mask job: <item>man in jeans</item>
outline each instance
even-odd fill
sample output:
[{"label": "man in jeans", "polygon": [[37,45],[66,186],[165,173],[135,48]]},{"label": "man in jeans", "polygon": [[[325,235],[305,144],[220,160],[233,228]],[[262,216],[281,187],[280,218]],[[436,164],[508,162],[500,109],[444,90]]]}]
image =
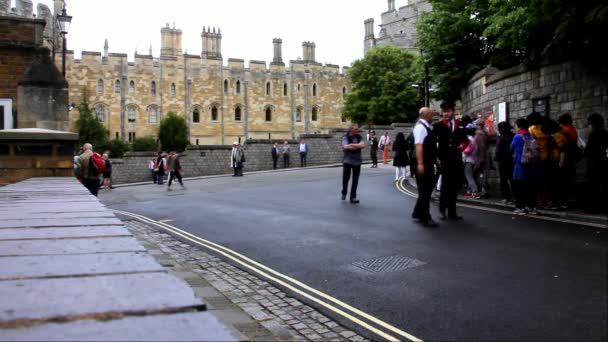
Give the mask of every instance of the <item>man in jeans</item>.
[{"label": "man in jeans", "polygon": [[359,128],[355,126],[352,126],[342,139],[342,145],[344,153],[343,164],[343,177],[342,200],[345,200],[348,193],[348,184],[352,173],[352,182],[350,194],[350,203],[357,204],[361,202],[357,198],[357,188],[362,162],[361,150],[365,148],[365,143],[361,137]]}]

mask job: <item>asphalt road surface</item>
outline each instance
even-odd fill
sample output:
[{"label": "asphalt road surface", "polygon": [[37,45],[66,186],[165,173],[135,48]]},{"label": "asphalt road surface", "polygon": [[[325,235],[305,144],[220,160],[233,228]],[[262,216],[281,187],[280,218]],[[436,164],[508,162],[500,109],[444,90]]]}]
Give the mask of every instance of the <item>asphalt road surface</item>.
[{"label": "asphalt road surface", "polygon": [[174,185],[174,191],[167,192],[165,187],[154,185],[114,189],[99,196],[110,207],[139,214],[158,220],[172,220],[172,225],[236,251],[356,307],[424,340],[607,340],[608,300],[607,231],[471,209],[462,210],[465,221],[443,223],[436,229],[423,228],[409,219],[416,200],[396,191],[392,168],[371,169],[364,165],[360,182],[359,197],[361,204],[355,205],[340,200],[341,168],[322,169],[250,175],[240,178],[225,177],[187,182],[185,191]]}]

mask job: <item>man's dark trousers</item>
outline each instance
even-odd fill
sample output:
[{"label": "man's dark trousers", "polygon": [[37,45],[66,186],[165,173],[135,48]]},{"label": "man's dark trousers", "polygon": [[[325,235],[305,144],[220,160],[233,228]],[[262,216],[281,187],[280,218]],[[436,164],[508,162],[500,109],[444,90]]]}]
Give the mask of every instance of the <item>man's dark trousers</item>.
[{"label": "man's dark trousers", "polygon": [[439,211],[443,214],[447,213],[448,217],[457,217],[456,206],[457,197],[461,184],[461,176],[463,173],[463,164],[457,160],[453,160],[444,165],[441,174],[441,186]]},{"label": "man's dark trousers", "polygon": [[346,196],[348,192],[348,185],[351,174],[351,170],[353,176],[350,195],[350,199],[357,199],[357,190],[360,173],[361,165],[353,165],[345,163],[343,165],[343,182],[342,195]]},{"label": "man's dark trousers", "polygon": [[273,156],[273,169],[276,170],[277,168],[278,156]]},{"label": "man's dark trousers", "polygon": [[307,159],[306,161],[307,153],[305,152],[300,152],[301,167],[306,167],[307,165]]},{"label": "man's dark trousers", "polygon": [[94,196],[98,196],[99,184],[99,179],[87,179],[89,178],[85,179],[83,184]]},{"label": "man's dark trousers", "polygon": [[421,176],[416,175],[416,179],[418,190],[418,197],[414,211],[412,217],[419,220],[424,223],[431,220],[430,209],[430,201],[432,193],[436,185],[437,179],[432,168],[425,168],[425,174]]},{"label": "man's dark trousers", "polygon": [[284,168],[289,168],[290,166],[290,156],[288,154],[284,154],[283,159]]}]

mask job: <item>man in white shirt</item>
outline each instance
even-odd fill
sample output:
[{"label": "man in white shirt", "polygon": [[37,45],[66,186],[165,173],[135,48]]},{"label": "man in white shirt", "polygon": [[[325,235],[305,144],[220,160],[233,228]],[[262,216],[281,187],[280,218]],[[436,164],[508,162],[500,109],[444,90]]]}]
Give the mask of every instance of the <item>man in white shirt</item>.
[{"label": "man in white shirt", "polygon": [[301,167],[306,167],[307,165],[307,157],[308,147],[304,139],[301,139],[300,145],[299,146],[299,150],[301,163]]},{"label": "man in white shirt", "polygon": [[388,134],[389,133],[385,131],[383,135],[380,139],[379,144],[380,150],[382,150],[383,154],[383,161],[385,165],[388,164],[389,157],[389,153],[392,142]]},{"label": "man in white shirt", "polygon": [[419,221],[424,227],[438,227],[437,223],[432,218],[430,214],[430,202],[431,196],[437,181],[436,173],[437,155],[437,148],[435,136],[432,132],[431,124],[433,115],[433,109],[426,107],[420,108],[420,118],[414,128],[413,133],[416,152],[415,172],[418,191],[418,197],[416,205],[412,214],[412,218]]}]

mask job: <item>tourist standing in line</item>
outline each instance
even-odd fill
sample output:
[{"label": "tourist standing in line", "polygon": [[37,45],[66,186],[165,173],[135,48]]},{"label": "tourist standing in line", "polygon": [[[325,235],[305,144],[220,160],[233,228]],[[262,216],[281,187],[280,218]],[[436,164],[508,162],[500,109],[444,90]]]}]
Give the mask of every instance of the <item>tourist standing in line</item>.
[{"label": "tourist standing in line", "polygon": [[167,190],[171,192],[171,186],[173,179],[177,179],[183,190],[185,188],[183,184],[182,177],[182,167],[180,161],[180,155],[174,151],[170,151],[167,162],[169,171],[169,178]]},{"label": "tourist standing in line", "polygon": [[379,141],[376,135],[375,131],[371,131],[370,136],[369,134],[370,150],[370,156],[372,161],[372,165],[371,168],[377,168],[378,166],[378,153]]},{"label": "tourist standing in line", "polygon": [[420,109],[420,117],[413,130],[414,140],[416,147],[416,159],[415,166],[416,180],[418,191],[418,198],[412,216],[413,220],[418,220],[424,227],[437,227],[438,225],[432,218],[430,212],[430,199],[437,180],[436,174],[437,156],[437,148],[435,136],[432,132],[431,124],[433,116],[433,109],[426,107]]},{"label": "tourist standing in line", "polygon": [[566,132],[562,130],[560,124],[554,120],[547,120],[543,127],[543,131],[551,136],[551,140],[549,173],[544,176],[549,178],[548,192],[550,201],[546,209],[551,210],[567,209],[566,204],[567,196],[565,184],[567,184],[568,175],[567,174],[567,154],[568,140]]},{"label": "tourist standing in line", "polygon": [[441,105],[443,116],[442,120],[433,125],[433,132],[437,140],[438,147],[437,156],[441,179],[440,192],[440,203],[439,208],[441,220],[451,219],[452,220],[460,220],[463,218],[456,213],[456,204],[457,196],[461,186],[463,171],[464,167],[462,157],[462,145],[466,141],[467,137],[459,122],[455,117],[455,106],[451,103],[446,102]]},{"label": "tourist standing in line", "polygon": [[521,118],[516,121],[517,129],[517,133],[514,137],[510,147],[511,152],[514,156],[513,185],[513,191],[515,200],[516,208],[514,212],[516,214],[524,215],[529,213],[534,214],[538,214],[536,207],[537,200],[536,196],[535,183],[532,177],[532,167],[529,161],[526,161],[527,156],[530,152],[525,150],[530,144],[532,137],[528,129],[529,127],[528,119]]},{"label": "tourist standing in line", "polygon": [[603,213],[608,210],[608,183],[607,179],[608,171],[608,132],[605,127],[605,123],[604,118],[599,114],[595,113],[588,116],[588,123],[590,130],[585,150],[584,155],[587,160],[587,179],[589,191],[589,195],[587,209],[592,212]]},{"label": "tourist standing in line", "polygon": [[154,158],[152,158],[149,162],[148,166],[150,174],[153,180],[153,184],[156,184],[156,173],[155,169],[157,168],[156,165],[156,159]]},{"label": "tourist standing in line", "polygon": [[302,168],[307,166],[307,161],[308,145],[306,144],[304,139],[303,140],[302,138],[299,146],[299,150],[301,165]]},{"label": "tourist standing in line", "polygon": [[104,159],[104,166],[105,168],[103,174],[103,188],[107,190],[108,192],[112,187],[112,183],[111,179],[112,175],[112,164],[109,158],[109,151],[106,151],[102,156],[103,161]]},{"label": "tourist standing in line", "polygon": [[389,133],[385,131],[380,139],[379,143],[379,147],[383,152],[383,162],[386,166],[388,164],[390,147],[391,147],[392,143],[390,138],[388,134]]},{"label": "tourist standing in line", "polygon": [[[561,115],[558,119],[565,137],[567,138],[566,159],[564,168],[565,178],[564,182],[561,186],[564,188],[565,194],[571,194],[575,193],[574,185],[576,180],[576,173],[577,165],[581,160],[583,155],[582,151],[578,146],[579,139],[577,130],[573,125],[573,121],[571,115],[567,113]],[[560,209],[567,209],[567,204],[568,198],[566,196],[564,205]]]},{"label": "tourist standing in line", "polygon": [[548,119],[542,116],[538,112],[534,112],[528,116],[529,130],[530,133],[535,140],[538,152],[538,161],[535,161],[532,166],[532,180],[535,186],[535,195],[538,199],[541,207],[546,207],[549,203],[549,193],[550,177],[547,177],[550,171],[550,148],[551,137],[543,127]]},{"label": "tourist standing in line", "polygon": [[343,161],[342,193],[342,200],[345,200],[348,193],[348,185],[352,174],[352,181],[350,193],[350,203],[357,204],[361,202],[357,199],[357,190],[362,162],[362,151],[365,147],[365,143],[360,133],[360,129],[356,126],[352,126],[342,138],[342,146],[344,154]]},{"label": "tourist standing in line", "polygon": [[288,142],[289,141],[284,141],[284,143],[282,147],[281,148],[281,154],[283,157],[283,167],[285,168],[289,168],[290,166],[290,146]]},{"label": "tourist standing in line", "polygon": [[510,148],[514,135],[512,128],[509,123],[503,121],[498,124],[498,128],[499,136],[497,137],[494,160],[496,161],[498,168],[500,180],[500,188],[504,203],[511,203],[513,198],[512,193],[513,161],[513,157]]},{"label": "tourist standing in line", "polygon": [[280,152],[279,148],[277,143],[274,143],[271,150],[271,154],[273,161],[273,170],[276,170],[277,168],[277,164]]},{"label": "tourist standing in line", "polygon": [[405,135],[401,132],[399,132],[396,137],[392,148],[393,152],[393,165],[395,168],[395,181],[405,178],[406,174],[406,169],[409,163],[408,151],[409,147],[405,138]]}]

